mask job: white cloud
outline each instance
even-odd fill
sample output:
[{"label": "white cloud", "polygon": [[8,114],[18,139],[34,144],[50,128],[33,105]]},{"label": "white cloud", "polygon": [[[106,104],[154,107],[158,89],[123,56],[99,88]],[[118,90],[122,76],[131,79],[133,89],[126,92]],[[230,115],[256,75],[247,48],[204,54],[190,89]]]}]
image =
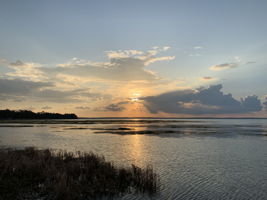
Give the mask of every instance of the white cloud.
[{"label": "white cloud", "polygon": [[59,64],[57,68],[42,68],[43,72],[51,74],[62,74],[73,75],[82,77],[95,78],[106,80],[126,81],[145,80],[151,81],[160,79],[154,72],[145,69],[146,66],[159,61],[167,61],[172,60],[176,57],[172,56],[156,56],[161,52],[168,50],[170,47],[166,46],[162,48],[158,47],[155,49],[144,52],[136,50],[130,50],[108,51],[106,56],[109,58],[109,62],[101,62],[95,63],[88,61],[75,58],[68,62],[67,63]]},{"label": "white cloud", "polygon": [[158,57],[146,59],[148,60],[144,63],[146,66],[158,61],[168,61],[176,59],[175,58],[175,56],[166,56],[162,57]]},{"label": "white cloud", "polygon": [[201,46],[195,46],[193,47],[195,50],[199,50],[204,48]]},{"label": "white cloud", "polygon": [[222,64],[214,65],[210,67],[210,70],[216,71],[220,71],[226,69],[239,67],[238,66],[241,64],[237,63],[224,63]]},{"label": "white cloud", "polygon": [[168,46],[164,46],[162,49],[164,50],[162,51],[166,51],[170,49],[172,47]]},{"label": "white cloud", "polygon": [[142,55],[143,53],[142,51],[134,50],[119,50],[117,51],[107,51],[106,53],[108,57],[108,58],[112,59],[113,58],[126,58],[137,55]]},{"label": "white cloud", "polygon": [[[145,68],[155,62],[173,60],[175,56],[162,55],[171,47],[165,46],[151,49],[147,51],[131,50],[108,51],[107,54],[108,61],[102,62],[95,62],[74,57],[70,61],[53,66],[43,65],[38,63],[19,61],[11,62],[2,58],[0,61],[12,70],[3,74],[4,79],[0,79],[1,89],[0,100],[23,101],[49,103],[47,102],[61,103],[74,102],[85,103],[95,99],[99,100],[98,105],[109,99],[115,97],[115,101],[120,101],[118,97],[122,95],[125,98],[129,98],[128,93],[117,94],[118,88],[124,88],[127,92],[130,87],[134,88],[138,87],[143,89],[152,88],[147,94],[151,94],[160,83],[161,78],[154,72]],[[122,104],[115,104],[105,108],[105,110],[122,110]],[[76,105],[81,109],[87,106]],[[38,108],[49,109],[43,105]]]},{"label": "white cloud", "polygon": [[168,46],[164,46],[162,47],[156,46],[152,47],[152,49],[159,51],[166,51],[170,49],[172,47]]},{"label": "white cloud", "polygon": [[41,71],[41,67],[42,67],[39,63],[27,62],[25,62],[25,63],[19,60],[15,61],[17,62],[12,62],[8,63],[10,69],[12,69],[15,71],[7,73],[6,75],[11,76],[9,77],[22,78],[27,80],[36,81],[47,80],[47,78],[43,72]]}]

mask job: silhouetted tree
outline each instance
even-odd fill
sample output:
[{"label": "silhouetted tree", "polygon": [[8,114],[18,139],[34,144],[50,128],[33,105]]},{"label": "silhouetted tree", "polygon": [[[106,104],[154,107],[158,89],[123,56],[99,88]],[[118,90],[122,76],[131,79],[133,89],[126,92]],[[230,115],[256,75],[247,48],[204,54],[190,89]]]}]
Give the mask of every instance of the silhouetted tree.
[{"label": "silhouetted tree", "polygon": [[7,110],[0,110],[0,119],[76,119],[78,118],[75,114],[69,113],[71,114],[63,114],[55,113],[41,112],[35,113],[31,111],[27,110],[11,110],[5,109]]}]

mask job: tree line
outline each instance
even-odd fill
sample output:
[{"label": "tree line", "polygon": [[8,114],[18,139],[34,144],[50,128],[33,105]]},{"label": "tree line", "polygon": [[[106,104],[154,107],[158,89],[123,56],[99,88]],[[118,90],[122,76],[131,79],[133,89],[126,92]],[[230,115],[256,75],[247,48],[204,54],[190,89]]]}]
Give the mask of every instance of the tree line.
[{"label": "tree line", "polygon": [[0,110],[0,119],[75,119],[79,118],[75,114],[71,113],[62,114],[58,113],[38,112],[36,113],[29,110],[11,110],[7,109],[5,110]]}]

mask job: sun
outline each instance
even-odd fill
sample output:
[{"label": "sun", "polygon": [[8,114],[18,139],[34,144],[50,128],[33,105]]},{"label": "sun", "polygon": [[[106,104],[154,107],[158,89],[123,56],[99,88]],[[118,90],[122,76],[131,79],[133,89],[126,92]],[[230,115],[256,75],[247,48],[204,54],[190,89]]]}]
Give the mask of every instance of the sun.
[{"label": "sun", "polygon": [[132,93],[131,97],[130,98],[132,102],[136,102],[140,101],[139,97],[142,95],[139,93]]},{"label": "sun", "polygon": [[139,101],[139,98],[132,97],[131,100],[132,102],[136,102]]}]

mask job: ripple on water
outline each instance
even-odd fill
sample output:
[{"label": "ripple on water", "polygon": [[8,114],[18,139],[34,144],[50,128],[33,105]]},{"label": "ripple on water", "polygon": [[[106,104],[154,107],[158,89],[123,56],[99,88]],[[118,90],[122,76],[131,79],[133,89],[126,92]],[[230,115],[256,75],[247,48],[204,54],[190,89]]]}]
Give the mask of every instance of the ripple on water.
[{"label": "ripple on water", "polygon": [[[32,124],[19,122],[19,124],[0,124],[0,145],[16,147],[17,146],[35,146],[47,148],[88,151],[93,151],[103,155],[108,159],[120,164],[129,164],[133,163],[142,166],[149,163],[153,165],[161,180],[161,193],[157,196],[152,197],[152,199],[254,199],[267,199],[267,147],[266,142],[267,120],[187,120],[152,120],[148,122],[144,120],[135,121],[131,120],[121,121],[104,120],[82,121],[55,122],[51,123],[47,121],[39,125],[36,121]],[[130,194],[118,199],[151,199],[150,197]],[[101,130],[104,134],[93,134]]]}]

